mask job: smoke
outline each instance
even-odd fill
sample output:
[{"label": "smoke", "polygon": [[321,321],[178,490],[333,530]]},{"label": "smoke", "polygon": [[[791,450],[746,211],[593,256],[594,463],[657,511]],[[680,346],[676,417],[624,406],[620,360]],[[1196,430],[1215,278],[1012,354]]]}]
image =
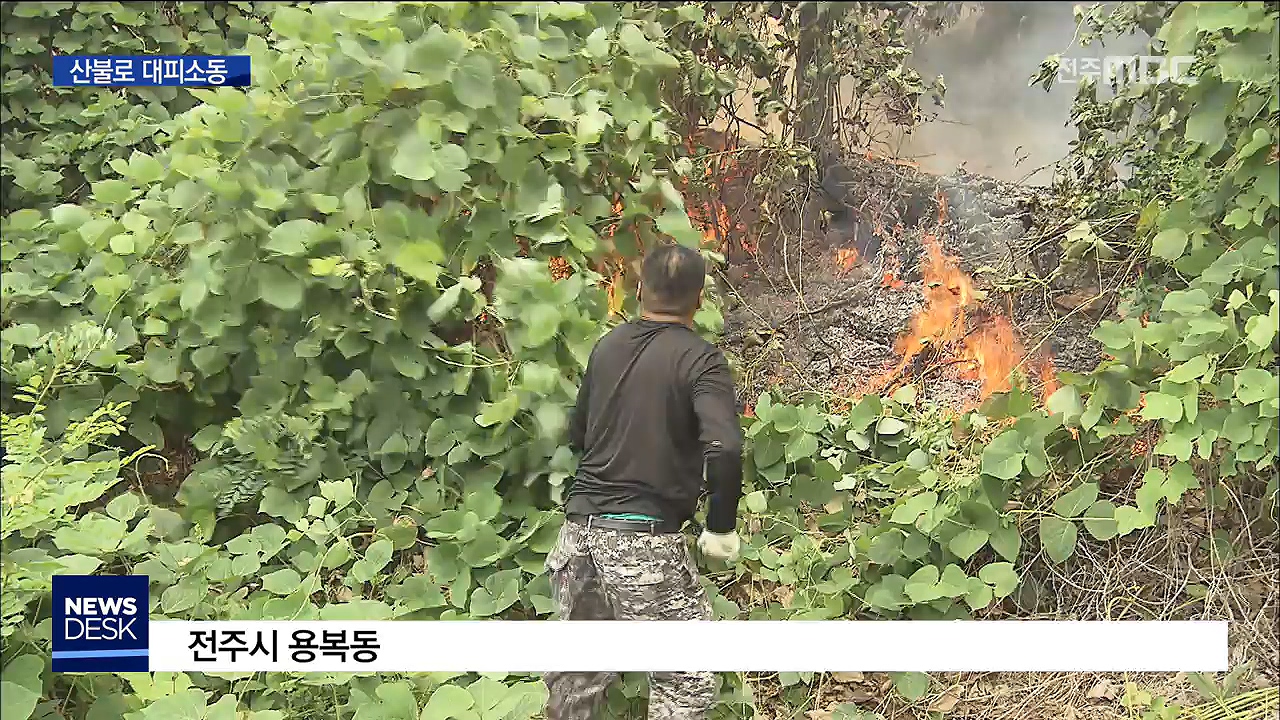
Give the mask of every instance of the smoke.
[{"label": "smoke", "polygon": [[[966,18],[943,35],[928,40],[914,53],[911,63],[926,79],[942,74],[947,88],[942,109],[922,98],[922,112],[938,117],[913,131],[898,150],[898,155],[916,160],[924,170],[945,175],[959,168],[1005,181],[1044,185],[1052,179],[1051,165],[1065,156],[1077,132],[1068,124],[1070,108],[1082,72],[1100,72],[1103,56],[1143,54],[1150,38],[1141,33],[1080,46],[1071,2],[989,3],[979,14]],[[1048,93],[1040,86],[1028,87],[1028,79],[1037,73],[1041,61],[1056,53],[1064,58],[1058,81]]]}]

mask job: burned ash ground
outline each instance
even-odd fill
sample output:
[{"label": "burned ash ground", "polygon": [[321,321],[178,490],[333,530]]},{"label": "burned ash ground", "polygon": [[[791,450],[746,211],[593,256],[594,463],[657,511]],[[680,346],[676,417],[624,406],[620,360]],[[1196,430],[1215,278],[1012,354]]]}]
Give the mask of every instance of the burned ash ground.
[{"label": "burned ash ground", "polygon": [[1026,357],[1019,370],[1027,387],[1037,387],[1040,363],[1048,356],[1058,371],[1089,371],[1101,359],[1100,346],[1089,337],[1103,303],[1085,304],[1099,294],[1082,273],[1066,283],[1043,281],[1058,266],[1058,233],[1040,231],[1037,216],[1045,191],[968,174],[935,176],[889,160],[857,157],[826,164],[821,192],[811,193],[805,206],[817,210],[797,224],[807,229],[782,230],[752,256],[738,256],[723,273],[728,300],[723,346],[736,365],[743,402],[750,402],[769,386],[788,392],[858,394],[886,381],[915,383],[926,399],[948,405],[969,404],[981,394],[981,383],[956,372],[955,348],[944,347],[922,352],[892,378],[883,377],[896,369],[902,357],[894,345],[911,330],[913,318],[927,309],[924,252],[932,237],[985,297],[965,310],[967,332],[977,332],[985,322],[1009,321]]}]

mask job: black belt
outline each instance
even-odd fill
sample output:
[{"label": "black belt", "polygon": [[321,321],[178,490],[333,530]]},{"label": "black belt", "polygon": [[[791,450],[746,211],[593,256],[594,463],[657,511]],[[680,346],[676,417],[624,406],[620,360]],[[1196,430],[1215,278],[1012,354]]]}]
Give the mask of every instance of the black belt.
[{"label": "black belt", "polygon": [[568,515],[566,519],[582,526],[654,534],[661,534],[678,533],[682,531],[682,526],[665,521],[651,521],[601,517],[601,516]]}]

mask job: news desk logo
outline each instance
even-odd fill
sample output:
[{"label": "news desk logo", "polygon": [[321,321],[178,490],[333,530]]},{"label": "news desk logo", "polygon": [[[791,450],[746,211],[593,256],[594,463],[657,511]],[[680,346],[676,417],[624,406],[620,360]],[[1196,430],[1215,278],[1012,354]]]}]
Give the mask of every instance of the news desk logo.
[{"label": "news desk logo", "polygon": [[52,668],[53,672],[147,672],[149,668],[148,600],[149,585],[147,576],[53,576],[53,617],[54,625]]}]

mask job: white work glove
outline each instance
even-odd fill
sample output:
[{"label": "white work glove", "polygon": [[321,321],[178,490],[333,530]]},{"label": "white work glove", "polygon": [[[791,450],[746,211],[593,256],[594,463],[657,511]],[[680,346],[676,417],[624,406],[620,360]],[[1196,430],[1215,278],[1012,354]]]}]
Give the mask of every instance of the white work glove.
[{"label": "white work glove", "polygon": [[698,548],[703,555],[720,559],[733,564],[737,559],[740,551],[740,539],[736,531],[724,534],[717,534],[704,530],[698,540]]}]

